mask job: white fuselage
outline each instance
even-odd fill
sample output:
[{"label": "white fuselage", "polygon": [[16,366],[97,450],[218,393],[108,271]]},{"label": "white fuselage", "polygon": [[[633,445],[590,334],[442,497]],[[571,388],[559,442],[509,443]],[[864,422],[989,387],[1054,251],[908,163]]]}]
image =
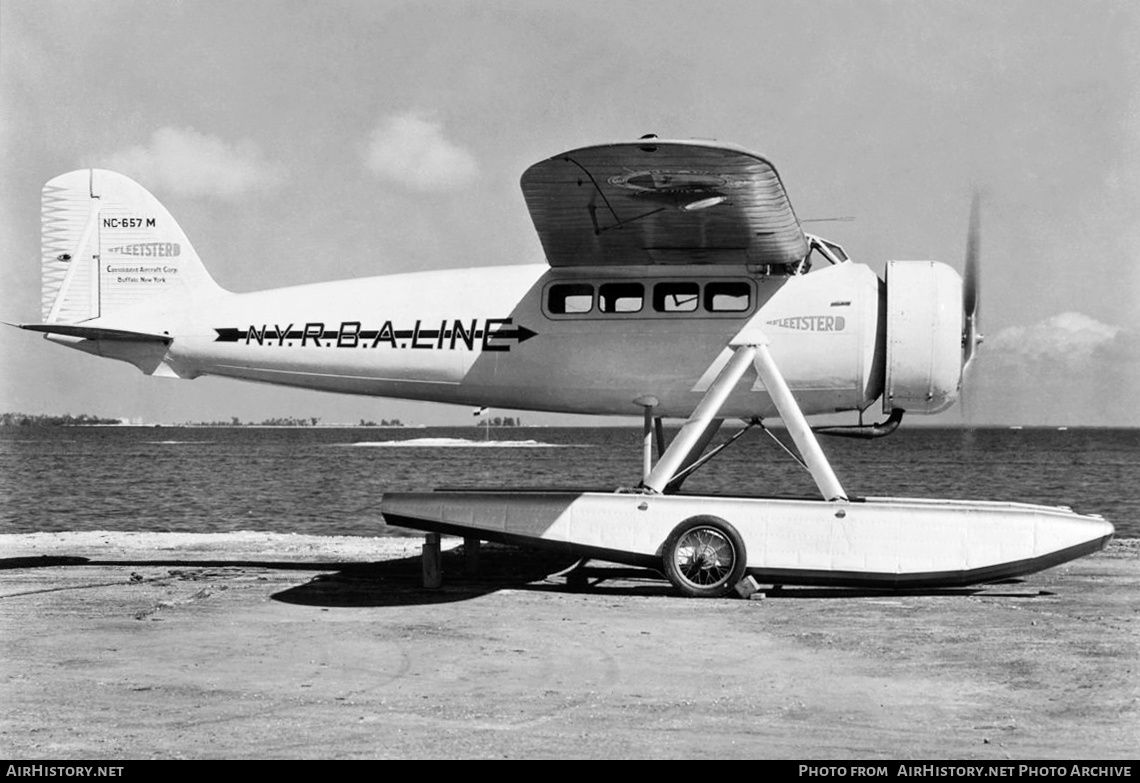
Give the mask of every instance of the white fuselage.
[{"label": "white fuselage", "polygon": [[[638,415],[647,399],[655,400],[654,415],[687,417],[727,358],[729,341],[744,329],[763,331],[776,361],[806,414],[864,409],[881,394],[881,282],[868,267],[849,262],[800,276],[750,274],[745,267],[703,266],[555,269],[541,265],[434,271],[308,285],[246,294],[220,294],[203,301],[161,300],[121,313],[122,324],[134,330],[169,334],[173,340],[157,364],[159,373],[190,377],[206,374],[337,392],[471,405],[595,414]],[[776,411],[755,374],[735,390],[722,412],[727,416],[768,416]],[[118,346],[103,344],[101,354],[115,357]],[[102,318],[99,325],[114,328],[120,318]],[[134,354],[116,356],[143,366]]]}]

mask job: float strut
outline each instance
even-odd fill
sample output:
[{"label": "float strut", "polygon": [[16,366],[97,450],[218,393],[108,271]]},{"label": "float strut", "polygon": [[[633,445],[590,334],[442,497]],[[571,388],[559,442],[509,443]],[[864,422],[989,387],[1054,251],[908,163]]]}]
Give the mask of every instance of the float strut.
[{"label": "float strut", "polygon": [[726,400],[754,359],[757,350],[755,345],[739,345],[735,350],[692,413],[656,464],[642,481],[642,488],[654,493],[663,493],[668,485],[689,459],[690,454],[697,448]]},{"label": "float strut", "polygon": [[[677,435],[653,468],[646,473],[641,488],[653,493],[664,493],[681,470],[692,461],[709,442],[718,425],[717,414],[750,365],[754,365],[756,371],[791,436],[824,500],[847,500],[847,496],[832,469],[793,395],[779,371],[767,346],[767,338],[760,333],[753,331],[738,336],[730,346],[733,352]],[[649,412],[647,408],[645,421],[646,453],[649,449]]]},{"label": "float strut", "polygon": [[663,494],[675,494],[680,488],[685,479],[695,470],[694,466],[707,459],[706,450],[723,423],[724,419],[715,417],[708,425],[697,441],[694,447],[689,453],[677,472],[667,485]]},{"label": "float strut", "polygon": [[762,343],[755,345],[755,367],[760,378],[805,462],[812,477],[825,500],[846,500],[847,496],[834,473],[816,438],[776,365],[766,344]]}]

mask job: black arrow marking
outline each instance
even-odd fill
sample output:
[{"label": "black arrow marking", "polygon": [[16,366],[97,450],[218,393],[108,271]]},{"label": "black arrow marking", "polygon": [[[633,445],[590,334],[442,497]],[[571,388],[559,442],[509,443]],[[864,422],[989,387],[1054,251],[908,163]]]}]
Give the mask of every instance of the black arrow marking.
[{"label": "black arrow marking", "polygon": [[520,325],[513,329],[500,329],[491,333],[488,339],[517,339],[519,343],[524,342],[537,335],[537,333],[523,326]]},{"label": "black arrow marking", "polygon": [[[335,341],[343,335],[340,331],[325,329],[319,334],[307,333],[303,330],[278,331],[268,329],[258,333],[264,341],[274,340],[279,344],[285,340],[300,340],[304,337],[315,340]],[[414,338],[426,341],[437,340],[441,337],[448,340],[455,334],[451,328],[443,329],[407,329],[390,331],[393,340],[409,340]],[[539,334],[523,325],[512,328],[501,328],[486,332],[486,340],[516,340],[520,344]],[[252,340],[251,329],[227,328],[215,328],[216,336],[215,342],[233,343]],[[373,329],[344,334],[365,341],[373,340],[380,334],[380,330]],[[475,340],[483,340],[485,329],[476,329],[470,336]],[[502,319],[498,323],[510,324],[511,319]],[[427,342],[417,347],[430,347]]]},{"label": "black arrow marking", "polygon": [[248,331],[234,328],[214,328],[218,335],[215,342],[234,342],[247,337]]}]

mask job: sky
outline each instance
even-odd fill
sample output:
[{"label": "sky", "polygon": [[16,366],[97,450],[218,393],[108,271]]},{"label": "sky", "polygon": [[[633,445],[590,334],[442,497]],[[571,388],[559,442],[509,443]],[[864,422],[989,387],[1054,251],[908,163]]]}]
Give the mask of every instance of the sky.
[{"label": "sky", "polygon": [[[543,257],[517,183],[526,166],[564,150],[656,133],[665,138],[713,138],[757,151],[775,162],[800,219],[855,218],[807,225],[880,273],[888,259],[937,259],[962,269],[971,192],[982,193],[982,350],[970,369],[964,403],[930,420],[943,424],[1140,426],[1140,18],[1135,0],[780,1],[458,1],[0,0],[0,322],[40,320],[40,189],[53,176],[81,167],[114,168],[144,184],[173,214],[219,284],[233,292],[427,269],[542,262]],[[32,333],[3,326],[0,330],[0,411],[87,414],[163,423],[315,416],[325,423],[394,418],[417,424],[471,424],[471,409],[286,389],[210,378],[188,381],[145,377],[134,368],[47,343]],[[523,413],[527,423],[584,423],[583,419]]]}]

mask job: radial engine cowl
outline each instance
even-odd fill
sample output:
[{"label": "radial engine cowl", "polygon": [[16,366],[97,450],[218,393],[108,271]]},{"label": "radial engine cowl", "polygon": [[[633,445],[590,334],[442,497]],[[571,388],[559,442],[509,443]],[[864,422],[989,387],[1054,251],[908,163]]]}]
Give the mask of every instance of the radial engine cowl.
[{"label": "radial engine cowl", "polygon": [[897,408],[913,413],[930,414],[941,412],[951,406],[958,397],[962,376],[963,290],[961,276],[947,264],[931,261],[889,261],[886,268],[886,354],[884,396],[884,413]]}]

